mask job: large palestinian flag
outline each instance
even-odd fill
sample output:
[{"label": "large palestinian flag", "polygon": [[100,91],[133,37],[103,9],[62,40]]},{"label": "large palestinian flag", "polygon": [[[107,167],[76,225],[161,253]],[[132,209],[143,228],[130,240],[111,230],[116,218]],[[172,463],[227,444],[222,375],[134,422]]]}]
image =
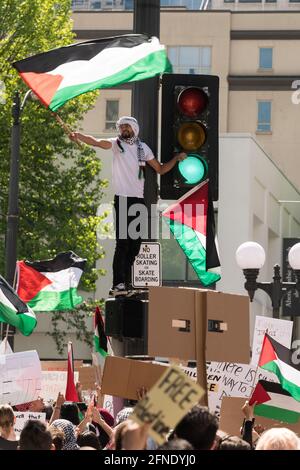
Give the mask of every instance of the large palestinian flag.
[{"label": "large palestinian flag", "polygon": [[86,260],[79,257],[71,251],[59,254],[53,259],[33,262],[27,261],[18,261],[17,265],[18,275],[17,292],[21,299],[25,302],[35,311],[44,311],[67,310],[72,309],[77,305],[81,303],[83,299],[77,292],[77,287],[86,263]]},{"label": "large palestinian flag", "polygon": [[220,280],[220,276],[219,271],[220,263],[215,241],[215,232],[213,208],[213,203],[209,196],[208,179],[187,193],[174,204],[165,210],[162,214],[174,237],[182,249],[197,275],[203,285],[207,286]]},{"label": "large palestinian flag", "polygon": [[22,301],[14,290],[6,281],[1,275],[0,277],[0,322],[3,322],[13,326],[19,330],[23,335],[27,336],[31,334],[35,327],[37,322],[35,315],[31,308]]},{"label": "large palestinian flag", "polygon": [[280,384],[263,380],[260,380],[257,384],[255,389],[249,402],[250,405],[256,403],[254,410],[254,415],[261,416],[271,419],[288,423],[297,423],[300,416],[300,402],[294,399],[288,391],[284,390]]},{"label": "large palestinian flag", "polygon": [[279,343],[267,334],[265,334],[258,366],[275,374],[278,378],[281,385],[284,390],[288,391],[295,400],[300,401],[300,370],[299,365],[294,365],[292,361],[293,355],[289,349]]},{"label": "large palestinian flag", "polygon": [[154,37],[150,38],[144,35],[133,34],[127,35],[86,41],[55,49],[12,63],[26,84],[30,87],[44,105],[55,111],[68,100],[81,94],[97,89],[114,87],[121,84],[146,79],[165,72],[172,72],[172,67],[167,57],[165,47],[160,44],[158,39]]}]

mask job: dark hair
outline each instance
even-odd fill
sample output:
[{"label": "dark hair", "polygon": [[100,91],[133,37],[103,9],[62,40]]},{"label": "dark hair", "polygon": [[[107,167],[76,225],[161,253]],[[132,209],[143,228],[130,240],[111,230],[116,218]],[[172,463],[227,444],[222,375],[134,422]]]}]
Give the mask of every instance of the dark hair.
[{"label": "dark hair", "polygon": [[215,450],[251,450],[251,447],[249,443],[240,438],[236,436],[227,435],[225,436],[219,440],[218,444]]},{"label": "dark hair", "polygon": [[177,425],[174,430],[173,435],[175,437],[187,440],[196,450],[210,450],[214,442],[218,428],[218,421],[215,415],[210,412],[207,407],[196,405],[189,411]]},{"label": "dark hair", "polygon": [[28,420],[20,434],[19,447],[20,450],[50,450],[52,445],[52,437],[50,431],[48,431],[45,424],[38,420]]},{"label": "dark hair", "polygon": [[52,441],[55,447],[55,450],[62,450],[63,444],[64,446],[65,437],[64,433],[61,429],[53,427],[50,426],[49,429],[50,432],[52,437]]},{"label": "dark hair", "polygon": [[158,450],[194,450],[193,446],[186,440],[184,439],[175,438],[170,440],[158,447]]},{"label": "dark hair", "polygon": [[95,433],[90,431],[85,431],[77,437],[77,444],[81,447],[88,446],[93,448],[97,450],[101,450],[100,442],[99,441]]},{"label": "dark hair", "polygon": [[80,421],[79,416],[79,409],[76,403],[72,402],[64,402],[64,403],[61,407],[60,415],[60,419],[64,419],[69,421],[76,426],[79,425]]},{"label": "dark hair", "polygon": [[46,416],[46,421],[50,421],[53,411],[53,407],[50,405],[46,405],[44,408],[43,412],[45,412]]}]

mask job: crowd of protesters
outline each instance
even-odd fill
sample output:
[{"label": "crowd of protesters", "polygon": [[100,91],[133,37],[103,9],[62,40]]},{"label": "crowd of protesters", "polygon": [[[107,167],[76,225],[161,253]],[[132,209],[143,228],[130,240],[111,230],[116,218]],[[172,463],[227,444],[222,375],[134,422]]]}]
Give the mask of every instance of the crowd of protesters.
[{"label": "crowd of protesters", "polygon": [[[207,407],[199,405],[193,407],[167,436],[164,444],[158,446],[148,434],[149,424],[140,425],[129,419],[134,407],[125,407],[117,414],[115,419],[108,411],[103,408],[103,399],[100,386],[88,405],[82,403],[66,402],[63,395],[59,394],[53,406],[45,406],[42,399],[15,407],[8,405],[0,405],[0,450],[141,450],[246,450],[295,450],[300,449],[300,440],[294,432],[284,427],[265,430],[255,426],[255,420],[252,406],[246,401],[242,409],[245,417],[241,427],[241,435],[231,435],[220,429],[217,417],[209,411]],[[27,411],[44,412],[46,416],[46,422],[31,419],[26,422],[18,439],[14,430],[15,417],[14,411]],[[80,384],[78,390],[80,396]]]}]

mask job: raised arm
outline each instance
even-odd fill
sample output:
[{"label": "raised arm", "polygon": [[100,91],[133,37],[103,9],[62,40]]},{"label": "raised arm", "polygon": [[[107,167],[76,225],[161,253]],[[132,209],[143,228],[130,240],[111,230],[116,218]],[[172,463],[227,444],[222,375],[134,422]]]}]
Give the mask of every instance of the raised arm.
[{"label": "raised arm", "polygon": [[83,134],[79,132],[73,132],[69,134],[69,138],[73,141],[80,141],[85,143],[88,145],[102,148],[103,149],[111,149],[112,147],[112,143],[108,140],[101,139],[99,140],[89,135]]},{"label": "raised arm", "polygon": [[174,156],[169,162],[162,164],[155,159],[154,159],[147,161],[147,165],[148,163],[158,174],[163,175],[168,172],[175,166],[178,161],[181,161],[185,159],[187,155],[186,154],[182,152]]}]

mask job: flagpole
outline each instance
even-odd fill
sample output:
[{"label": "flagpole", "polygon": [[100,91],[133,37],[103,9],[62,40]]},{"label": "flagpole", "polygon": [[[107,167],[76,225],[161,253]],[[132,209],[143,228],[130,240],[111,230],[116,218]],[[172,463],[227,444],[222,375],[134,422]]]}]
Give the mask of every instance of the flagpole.
[{"label": "flagpole", "polygon": [[[73,133],[73,131],[69,125],[65,123],[62,119],[57,113],[53,112],[50,114],[52,114],[58,123],[63,129],[64,131],[68,136]],[[75,141],[79,148],[82,149],[83,147],[83,146],[80,142],[76,141]]]}]

